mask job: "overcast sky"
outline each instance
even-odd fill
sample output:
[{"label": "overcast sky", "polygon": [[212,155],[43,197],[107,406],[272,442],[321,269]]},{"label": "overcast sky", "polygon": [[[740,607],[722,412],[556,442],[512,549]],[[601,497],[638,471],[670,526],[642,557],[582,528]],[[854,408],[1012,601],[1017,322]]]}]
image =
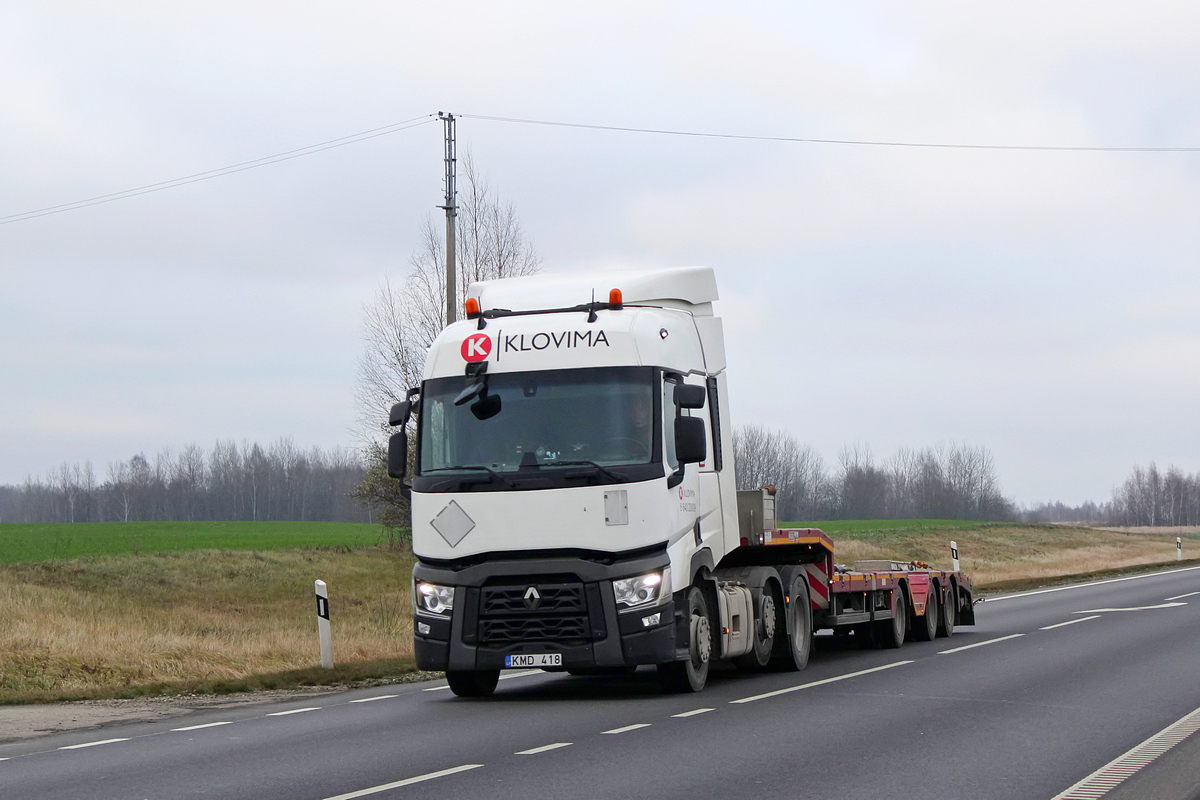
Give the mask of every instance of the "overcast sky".
[{"label": "overcast sky", "polygon": [[[899,448],[963,442],[992,450],[1004,489],[1019,502],[1105,500],[1136,462],[1200,469],[1200,153],[1010,152],[751,142],[580,130],[462,119],[458,139],[499,194],[515,205],[549,272],[703,264],[715,267],[723,300],[734,420],[788,429],[834,464],[843,443],[868,443],[881,460]],[[876,3],[618,3],[19,3],[0,1],[0,217],[210,170],[443,110],[457,113],[773,136],[1018,145],[1200,147],[1200,4],[1180,2]],[[362,311],[384,277],[401,278],[426,218],[442,200],[441,125],[434,123],[267,167],[80,210],[0,225],[0,484],[89,458],[102,476],[108,462],[183,444],[292,436],[299,446],[356,444],[353,395]]]}]

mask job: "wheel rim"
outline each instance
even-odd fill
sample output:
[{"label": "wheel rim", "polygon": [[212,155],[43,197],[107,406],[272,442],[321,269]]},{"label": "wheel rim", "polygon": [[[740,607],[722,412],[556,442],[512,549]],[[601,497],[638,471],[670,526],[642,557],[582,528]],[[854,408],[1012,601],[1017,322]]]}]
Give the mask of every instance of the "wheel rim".
[{"label": "wheel rim", "polygon": [[705,664],[709,661],[711,654],[711,640],[709,623],[706,616],[693,614],[692,622],[693,662],[698,666]]},{"label": "wheel rim", "polygon": [[762,605],[762,623],[764,635],[764,640],[769,639],[773,639],[776,630],[775,605],[773,598],[769,592],[764,594]]}]

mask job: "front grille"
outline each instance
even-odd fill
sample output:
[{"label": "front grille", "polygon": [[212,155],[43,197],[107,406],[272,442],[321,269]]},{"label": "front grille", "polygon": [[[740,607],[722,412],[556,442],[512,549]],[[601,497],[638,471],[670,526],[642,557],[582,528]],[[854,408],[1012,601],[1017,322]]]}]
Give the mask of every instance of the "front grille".
[{"label": "front grille", "polygon": [[[479,640],[481,644],[497,646],[525,643],[549,643],[570,646],[590,642],[593,638],[592,622],[589,618],[588,598],[583,583],[545,583],[523,582],[482,587],[479,602]],[[536,598],[530,591],[531,587],[536,590]]]},{"label": "front grille", "polygon": [[[502,615],[586,614],[586,604],[583,585],[578,583],[568,584],[521,584],[513,586],[495,586],[483,588],[481,613],[484,617]],[[527,603],[526,596],[532,586],[540,597]]]},{"label": "front grille", "polygon": [[481,640],[485,643],[494,645],[527,642],[548,642],[564,644],[581,643],[589,640],[588,618],[579,616],[569,617],[536,617],[489,619],[481,619]]}]

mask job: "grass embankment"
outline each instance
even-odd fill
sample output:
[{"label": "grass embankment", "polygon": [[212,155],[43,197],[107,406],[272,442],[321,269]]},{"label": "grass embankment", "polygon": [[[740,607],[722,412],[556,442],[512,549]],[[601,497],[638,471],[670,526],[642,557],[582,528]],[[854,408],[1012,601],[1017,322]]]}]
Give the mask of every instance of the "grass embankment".
[{"label": "grass embankment", "polygon": [[[199,691],[224,692],[394,678],[413,671],[410,588],[411,555],[404,551],[379,548],[351,550],[344,548],[273,552],[208,551],[114,556],[0,566],[0,605],[6,612],[0,635],[0,702],[27,702]],[[312,582],[319,577],[329,584],[335,670],[320,670]]]},{"label": "grass embankment", "polygon": [[381,544],[382,532],[380,525],[330,522],[167,522],[19,524],[11,523],[0,525],[0,564],[62,560],[83,557],[194,551],[200,549],[229,550],[271,550],[311,547],[360,547]]},{"label": "grass embankment", "polygon": [[[842,564],[861,559],[895,558],[905,560],[917,559],[947,570],[951,566],[949,540],[958,542],[961,566],[978,588],[1000,591],[1039,585],[1071,578],[1083,580],[1152,565],[1173,566],[1176,562],[1175,536],[1048,525],[1028,525],[937,520],[795,522],[786,525],[822,528],[835,542],[835,559]],[[1184,536],[1184,559],[1200,559],[1200,539]]]},{"label": "grass embankment", "polygon": [[[379,527],[289,523],[137,523],[128,525],[0,526],[0,604],[6,615],[0,630],[0,703],[7,703],[187,692],[222,692],[397,679],[413,674],[410,581],[412,559],[408,550],[382,545]],[[839,563],[870,558],[919,559],[944,568],[950,567],[949,539],[958,541],[962,566],[981,588],[1008,589],[1127,572],[1147,564],[1175,566],[1174,537],[1065,527],[921,520],[790,523],[821,528],[834,538]],[[320,670],[312,581],[325,579],[330,589],[335,670]],[[1200,537],[1185,538],[1184,558],[1200,558]]]}]

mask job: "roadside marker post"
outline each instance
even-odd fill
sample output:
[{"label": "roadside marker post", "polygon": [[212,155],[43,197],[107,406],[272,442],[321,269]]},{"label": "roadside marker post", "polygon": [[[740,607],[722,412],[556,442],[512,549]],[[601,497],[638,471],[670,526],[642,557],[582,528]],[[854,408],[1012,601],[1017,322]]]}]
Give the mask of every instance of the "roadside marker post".
[{"label": "roadside marker post", "polygon": [[960,572],[960,566],[958,548],[956,542],[952,540],[950,543],[953,562],[953,572]]},{"label": "roadside marker post", "polygon": [[333,663],[331,637],[330,629],[328,593],[326,583],[321,580],[315,580],[315,588],[317,607],[317,625],[319,637],[321,666],[327,669],[333,669]]},{"label": "roadside marker post", "polygon": [[1182,561],[1182,541],[1181,537],[1177,537],[1177,561]]}]

